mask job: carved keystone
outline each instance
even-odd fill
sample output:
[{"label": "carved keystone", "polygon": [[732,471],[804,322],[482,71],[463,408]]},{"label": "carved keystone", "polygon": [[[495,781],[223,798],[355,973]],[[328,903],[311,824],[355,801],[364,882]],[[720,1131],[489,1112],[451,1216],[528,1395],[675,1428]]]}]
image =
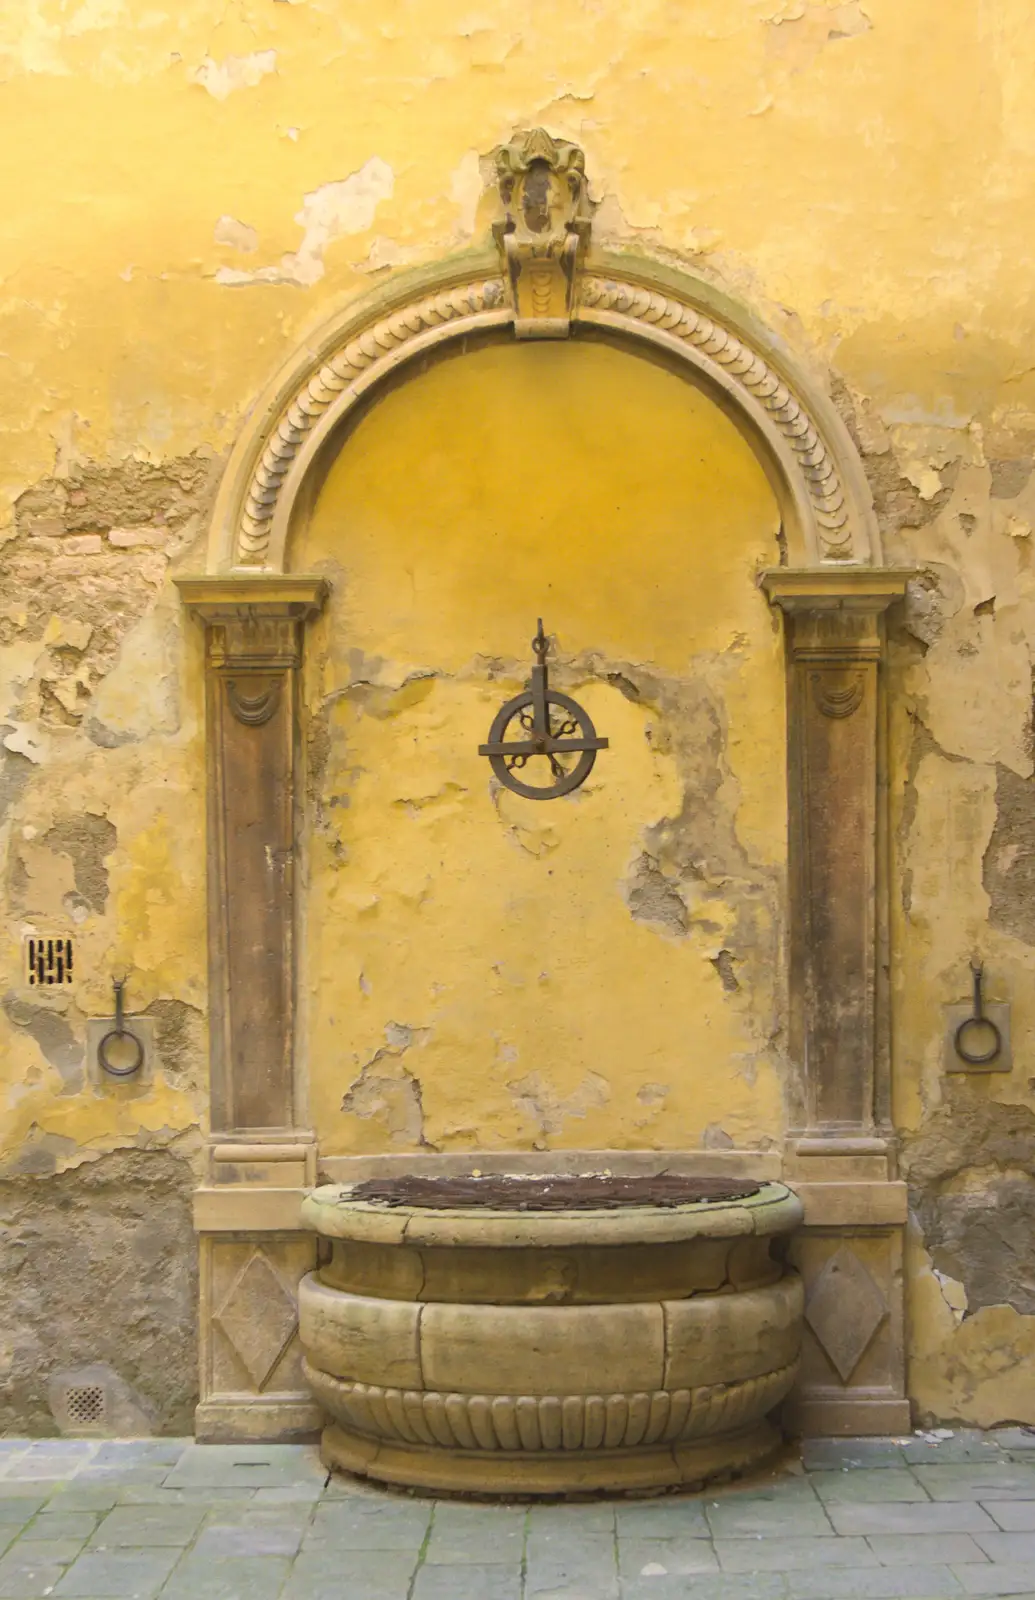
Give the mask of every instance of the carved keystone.
[{"label": "carved keystone", "polygon": [[542,127],[519,134],[496,152],[497,184],[505,215],[493,228],[513,298],[515,313],[515,333],[518,338],[562,338],[568,335],[574,304],[574,283],[579,257],[590,230],[584,154],[578,146],[555,139]]}]

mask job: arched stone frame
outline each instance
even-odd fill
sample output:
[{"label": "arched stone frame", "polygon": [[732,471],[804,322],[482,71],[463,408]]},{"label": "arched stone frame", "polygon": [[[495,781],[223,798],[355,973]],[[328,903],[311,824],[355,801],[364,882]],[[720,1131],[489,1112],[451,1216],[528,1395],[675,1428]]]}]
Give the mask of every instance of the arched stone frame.
[{"label": "arched stone frame", "polygon": [[[808,1221],[797,1250],[806,1281],[814,1286],[813,1344],[798,1406],[805,1428],[887,1432],[906,1427],[900,1273],[904,1192],[891,1169],[883,875],[883,612],[904,591],[907,574],[885,568],[863,464],[837,411],[783,345],[710,284],[640,257],[598,255],[572,274],[569,328],[655,354],[707,391],[741,429],[767,473],[781,510],[786,564],[759,576],[763,589],[785,615],[788,656],[789,917],[791,925],[790,1042],[799,1077],[788,1087],[792,1127],[783,1170],[805,1196]],[[473,254],[402,278],[331,317],[295,353],[250,412],[229,461],[214,511],[205,577],[180,580],[184,598],[205,623],[208,642],[209,826],[213,1121],[210,1177],[196,1201],[202,1248],[203,1399],[197,1426],[204,1437],[285,1436],[313,1423],[310,1402],[286,1375],[291,1336],[268,1365],[286,1313],[248,1367],[255,1393],[244,1399],[219,1366],[222,1342],[249,1344],[280,1300],[273,1283],[304,1268],[307,1248],[297,1234],[297,1203],[318,1162],[294,1052],[293,871],[296,852],[297,683],[305,619],[320,608],[325,582],[291,571],[292,530],[308,510],[318,464],[351,412],[423,354],[478,337],[532,336],[494,255]],[[249,1239],[254,1250],[228,1289],[215,1284],[226,1249]],[[860,1349],[849,1330],[873,1324]]]},{"label": "arched stone frame", "polygon": [[[666,356],[673,367],[708,391],[745,435],[765,469],[781,509],[788,559],[793,567],[881,565],[880,540],[868,485],[854,445],[838,412],[786,349],[744,310],[708,283],[638,257],[602,255],[576,276],[571,332],[594,331]],[[291,358],[250,411],[224,474],[212,521],[207,567],[210,574],[290,571],[290,532],[304,487],[322,448],[352,410],[403,367],[431,350],[487,332],[513,329],[517,315],[494,257],[482,253],[414,274],[327,319]]]}]

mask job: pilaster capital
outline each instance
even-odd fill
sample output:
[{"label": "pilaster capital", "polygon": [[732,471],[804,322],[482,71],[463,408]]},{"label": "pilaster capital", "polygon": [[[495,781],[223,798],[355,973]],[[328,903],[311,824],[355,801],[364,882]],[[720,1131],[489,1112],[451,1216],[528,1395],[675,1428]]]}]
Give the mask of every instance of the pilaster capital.
[{"label": "pilaster capital", "polygon": [[760,574],[759,582],[771,603],[783,611],[789,623],[789,639],[794,659],[839,662],[848,659],[862,661],[879,659],[883,645],[882,618],[887,609],[903,597],[909,581],[915,574],[912,569],[832,566],[816,569],[771,568]]},{"label": "pilaster capital", "polygon": [[185,577],[174,580],[187,607],[206,627],[209,665],[216,669],[260,672],[297,666],[301,653],[301,624],[320,611],[330,587],[326,579],[314,575],[236,574],[220,577]]}]

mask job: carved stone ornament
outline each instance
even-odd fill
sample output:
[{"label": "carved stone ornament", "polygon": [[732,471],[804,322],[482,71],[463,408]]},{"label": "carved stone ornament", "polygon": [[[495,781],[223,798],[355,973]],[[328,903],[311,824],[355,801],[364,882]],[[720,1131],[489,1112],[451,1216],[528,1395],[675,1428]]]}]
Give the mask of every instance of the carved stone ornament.
[{"label": "carved stone ornament", "polygon": [[843,719],[852,716],[861,704],[865,689],[865,678],[863,672],[817,671],[810,674],[813,698],[817,708],[824,716],[835,719]]},{"label": "carved stone ornament", "polygon": [[567,337],[574,307],[576,266],[590,227],[584,153],[575,144],[554,140],[545,129],[539,128],[520,134],[496,153],[497,185],[506,216],[493,227],[515,304],[515,335],[520,338]]},{"label": "carved stone ornament", "polygon": [[262,726],[269,721],[278,709],[281,696],[281,681],[275,677],[254,677],[226,678],[227,697],[233,714],[239,722],[249,726]]}]

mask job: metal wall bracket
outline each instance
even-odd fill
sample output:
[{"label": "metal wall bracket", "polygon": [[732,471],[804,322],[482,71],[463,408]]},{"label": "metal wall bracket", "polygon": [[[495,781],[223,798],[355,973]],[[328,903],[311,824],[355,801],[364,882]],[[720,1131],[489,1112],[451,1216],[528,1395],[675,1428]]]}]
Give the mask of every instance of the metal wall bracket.
[{"label": "metal wall bracket", "polygon": [[950,1073],[983,1073],[1010,1072],[1013,1066],[1009,1003],[989,1002],[984,997],[984,973],[981,963],[971,962],[972,996],[970,1003],[945,1005],[944,1070]]}]

